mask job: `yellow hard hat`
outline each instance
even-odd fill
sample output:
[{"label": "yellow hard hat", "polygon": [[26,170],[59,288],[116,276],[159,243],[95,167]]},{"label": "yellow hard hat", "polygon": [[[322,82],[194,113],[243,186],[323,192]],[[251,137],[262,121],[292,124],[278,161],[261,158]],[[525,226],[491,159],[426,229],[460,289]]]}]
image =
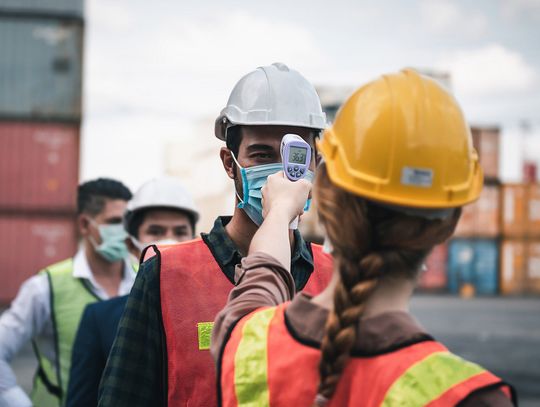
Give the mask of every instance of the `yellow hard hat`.
[{"label": "yellow hard hat", "polygon": [[385,75],[357,90],[344,104],[339,111],[332,126],[326,130],[318,145],[325,162],[331,181],[336,185],[354,194],[389,205],[431,209],[460,207],[479,198],[483,183],[483,175],[476,152],[473,147],[469,127],[457,102],[451,94],[433,80],[422,76],[415,71],[407,69],[395,74]]}]

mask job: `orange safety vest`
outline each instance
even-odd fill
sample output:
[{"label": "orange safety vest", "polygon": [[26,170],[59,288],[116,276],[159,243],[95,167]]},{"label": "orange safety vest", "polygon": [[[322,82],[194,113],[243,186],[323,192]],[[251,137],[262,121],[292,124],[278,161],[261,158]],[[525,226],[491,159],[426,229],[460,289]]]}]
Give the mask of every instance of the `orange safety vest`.
[{"label": "orange safety vest", "polygon": [[[221,356],[218,369],[220,373],[218,393],[223,407],[250,406],[266,407],[311,406],[315,398],[319,379],[320,350],[310,344],[300,343],[287,328],[285,312],[287,303],[276,307],[259,309],[243,318],[234,328]],[[454,406],[475,391],[497,385],[511,398],[512,388],[486,370],[451,353],[440,343],[427,338],[419,342],[408,344],[398,349],[392,349],[385,353],[369,356],[353,355],[343,372],[335,393],[327,406],[358,406],[367,407],[390,406],[428,406],[433,407]]]},{"label": "orange safety vest", "polygon": [[[161,314],[166,338],[168,386],[167,390],[168,406],[217,406],[216,389],[216,376],[214,363],[209,351],[212,327],[215,316],[225,306],[230,291],[234,287],[220,268],[207,245],[199,238],[194,240],[167,247],[159,252]],[[314,270],[303,290],[309,294],[315,295],[322,291],[330,281],[332,273],[332,260],[330,256],[322,252],[322,246],[311,244],[314,261]]]}]

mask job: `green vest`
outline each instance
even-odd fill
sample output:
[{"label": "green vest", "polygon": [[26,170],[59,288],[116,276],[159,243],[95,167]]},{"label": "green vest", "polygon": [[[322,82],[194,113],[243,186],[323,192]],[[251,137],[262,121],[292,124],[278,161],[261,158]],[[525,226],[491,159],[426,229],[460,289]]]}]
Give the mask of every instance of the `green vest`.
[{"label": "green vest", "polygon": [[34,382],[32,394],[33,406],[38,407],[58,407],[64,403],[68,385],[73,343],[83,311],[88,304],[96,302],[100,300],[86,284],[85,280],[73,277],[73,259],[69,258],[39,272],[47,275],[50,287],[50,305],[54,334],[54,344],[57,357],[56,366],[43,356],[36,341],[32,342],[39,363]]}]

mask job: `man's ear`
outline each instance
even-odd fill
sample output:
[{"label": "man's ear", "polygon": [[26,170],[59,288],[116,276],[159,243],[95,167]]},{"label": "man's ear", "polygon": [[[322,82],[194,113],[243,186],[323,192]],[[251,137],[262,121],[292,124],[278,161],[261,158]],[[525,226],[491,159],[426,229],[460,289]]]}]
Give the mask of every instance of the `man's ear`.
[{"label": "man's ear", "polygon": [[313,153],[315,161],[315,167],[316,169],[319,165],[322,159],[322,157],[317,147],[317,142],[320,138],[320,135],[314,135],[313,138]]},{"label": "man's ear", "polygon": [[322,156],[317,150],[315,153],[315,157],[316,169],[319,166],[322,160]]},{"label": "man's ear", "polygon": [[77,223],[79,232],[81,236],[86,236],[90,234],[90,223],[87,216],[88,215],[80,214],[77,217]]},{"label": "man's ear", "polygon": [[220,151],[220,157],[224,168],[227,174],[231,179],[235,179],[235,164],[233,159],[231,150],[225,147],[222,147]]}]

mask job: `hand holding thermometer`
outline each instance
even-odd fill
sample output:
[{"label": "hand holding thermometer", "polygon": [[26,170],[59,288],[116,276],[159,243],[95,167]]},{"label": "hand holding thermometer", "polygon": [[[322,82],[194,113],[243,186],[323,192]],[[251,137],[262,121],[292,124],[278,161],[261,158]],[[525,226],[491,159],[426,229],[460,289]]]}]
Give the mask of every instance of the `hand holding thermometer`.
[{"label": "hand holding thermometer", "polygon": [[[283,166],[283,170],[288,179],[292,181],[296,181],[304,177],[309,168],[311,157],[311,148],[309,144],[299,136],[295,134],[286,134],[282,139],[280,148]],[[299,217],[296,217],[289,225],[289,229],[297,229]]]}]

